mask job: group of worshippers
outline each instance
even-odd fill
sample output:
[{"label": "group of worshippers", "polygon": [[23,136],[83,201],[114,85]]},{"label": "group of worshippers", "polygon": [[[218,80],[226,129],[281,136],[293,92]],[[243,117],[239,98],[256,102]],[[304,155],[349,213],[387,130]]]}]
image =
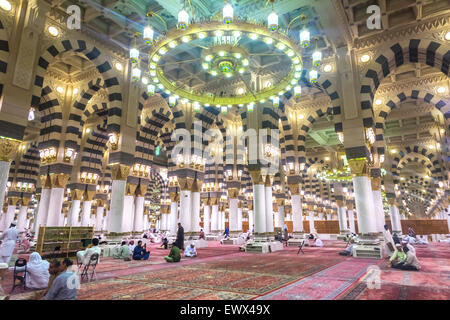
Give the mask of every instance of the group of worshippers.
[{"label": "group of worshippers", "polygon": [[[37,290],[33,296],[29,299],[36,300],[76,300],[78,291],[78,286],[74,285],[68,285],[69,282],[73,283],[71,277],[79,277],[71,270],[73,262],[66,257],[62,262],[56,259],[50,262],[43,260],[39,253],[33,252],[30,256],[26,266],[20,267],[9,267],[9,270],[19,272],[26,272],[25,281],[25,286],[29,289]],[[8,269],[8,265],[5,263],[0,263],[0,280]],[[5,300],[9,299],[9,296],[5,294],[0,285],[0,300]]]},{"label": "group of worshippers", "polygon": [[194,242],[190,243],[190,245],[186,248],[184,248],[184,229],[180,222],[179,224],[178,222],[178,227],[176,240],[173,242],[172,247],[169,253],[169,255],[164,257],[165,261],[169,263],[173,263],[180,262],[181,260],[181,251],[179,250],[184,250],[184,256],[187,257],[192,258],[197,257],[197,253],[196,248]]},{"label": "group of worshippers", "polygon": [[[384,225],[384,236],[386,244],[386,250],[390,256],[388,265],[393,268],[404,270],[411,270],[418,271],[421,267],[416,255],[416,250],[411,243],[415,243],[416,235],[412,227],[409,227],[407,235],[401,240],[394,232],[394,236],[392,236],[387,225]],[[414,239],[414,242],[411,241],[411,238]]]}]

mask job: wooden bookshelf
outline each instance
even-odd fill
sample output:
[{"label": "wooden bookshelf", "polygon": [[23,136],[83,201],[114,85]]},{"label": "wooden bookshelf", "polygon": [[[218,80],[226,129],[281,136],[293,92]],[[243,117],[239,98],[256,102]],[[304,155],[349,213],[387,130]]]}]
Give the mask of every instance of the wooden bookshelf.
[{"label": "wooden bookshelf", "polygon": [[82,245],[81,240],[86,239],[92,239],[94,235],[94,227],[52,227],[40,226],[36,247],[36,251],[42,256],[44,256],[52,253],[58,245],[62,249],[58,252],[61,254],[65,254],[67,258],[70,253],[76,252],[85,248]]}]

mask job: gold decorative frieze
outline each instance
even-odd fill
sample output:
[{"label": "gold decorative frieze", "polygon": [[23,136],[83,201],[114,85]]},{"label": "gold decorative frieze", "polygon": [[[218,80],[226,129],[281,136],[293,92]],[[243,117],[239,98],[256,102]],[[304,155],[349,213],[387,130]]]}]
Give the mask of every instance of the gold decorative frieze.
[{"label": "gold decorative frieze", "polygon": [[51,184],[52,188],[65,188],[69,180],[70,176],[69,174],[57,173],[59,174],[50,174]]}]

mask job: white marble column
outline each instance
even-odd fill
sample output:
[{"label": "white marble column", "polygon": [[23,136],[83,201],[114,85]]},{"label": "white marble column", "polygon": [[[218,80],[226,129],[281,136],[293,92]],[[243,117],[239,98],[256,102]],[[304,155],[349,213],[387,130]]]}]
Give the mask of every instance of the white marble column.
[{"label": "white marble column", "polygon": [[265,204],[266,206],[265,199],[265,186],[262,184],[253,184],[253,201],[254,215],[255,233],[261,234],[266,232],[266,212]]},{"label": "white marble column", "polygon": [[[144,224],[143,226],[144,220],[144,211],[145,197],[141,196],[137,197],[136,197],[135,201],[134,222],[133,231],[136,232],[142,233],[144,230]],[[167,217],[169,215],[165,214],[163,214]]]},{"label": "white marble column", "polygon": [[6,222],[5,223],[6,219],[6,213],[4,213],[1,209],[0,212],[0,230],[2,233],[5,229],[4,226]]},{"label": "white marble column", "polygon": [[190,232],[200,233],[200,220],[201,222],[200,214],[201,200],[201,196],[200,192],[196,191],[192,191],[192,202],[191,223],[191,227]]},{"label": "white marble column", "polygon": [[81,204],[81,200],[72,200],[71,208],[70,208],[68,224],[70,226],[79,226],[78,218],[79,216]]},{"label": "white marble column", "polygon": [[109,233],[110,231],[108,229],[110,225],[109,220],[111,215],[111,211],[109,210],[107,210],[106,215],[106,217],[104,217],[103,222],[102,228],[105,233]]},{"label": "white marble column", "polygon": [[28,205],[21,205],[20,208],[18,216],[18,223],[17,228],[19,232],[24,232],[26,227]]},{"label": "white marble column", "polygon": [[284,205],[279,205],[278,208],[277,218],[278,217],[276,220],[276,227],[281,228],[284,226],[285,222],[285,209]]},{"label": "white marble column", "polygon": [[219,231],[219,216],[218,205],[212,205],[211,208],[211,230],[214,234],[215,233]]},{"label": "white marble column", "polygon": [[91,211],[92,201],[83,201],[82,208],[81,222],[81,226],[90,226],[91,224]]},{"label": "white marble column", "polygon": [[37,239],[38,231],[39,231],[39,227],[42,226],[46,225],[48,210],[50,198],[50,193],[51,189],[45,188],[46,189],[42,189],[37,214],[35,218],[34,230],[35,234],[35,238]]},{"label": "white marble column", "polygon": [[47,223],[47,226],[60,226],[60,215],[61,215],[64,198],[64,194],[65,188],[52,188],[50,192],[50,197],[48,209]]},{"label": "white marble column", "polygon": [[338,213],[339,225],[340,233],[346,233],[348,232],[347,221],[347,216],[346,207],[342,206],[343,207],[338,207]]},{"label": "white marble column", "polygon": [[377,232],[383,232],[385,223],[385,218],[382,200],[382,195],[381,190],[373,190],[372,193],[373,193],[374,207],[376,222]]},{"label": "white marble column", "polygon": [[377,233],[376,218],[374,208],[374,204],[370,178],[364,175],[362,176],[357,176],[353,177],[353,182],[358,223],[358,230],[360,234]]},{"label": "white marble column", "polygon": [[249,210],[248,213],[249,230],[252,234],[254,227],[254,212],[253,210]]},{"label": "white marble column", "polygon": [[239,200],[236,198],[230,198],[229,201],[229,231],[235,233],[239,231],[238,224],[238,204]]},{"label": "white marble column", "polygon": [[400,216],[399,216],[397,207],[394,205],[390,205],[389,208],[389,212],[391,220],[392,233],[393,232],[400,233],[402,232]]},{"label": "white marble column", "polygon": [[242,224],[243,217],[242,216],[242,207],[240,207],[238,206],[237,218],[238,224],[238,229],[241,233],[243,229]]},{"label": "white marble column", "polygon": [[108,225],[107,229],[109,233],[125,233],[126,223],[124,216],[124,211],[126,184],[126,180],[113,180],[112,183],[110,205],[110,211],[108,214]]},{"label": "white marble column", "polygon": [[178,215],[178,202],[171,202],[169,220],[169,231],[171,235],[176,235],[177,231]]},{"label": "white marble column", "polygon": [[191,221],[192,197],[192,192],[189,190],[181,190],[180,195],[180,219],[179,217],[180,222],[184,229],[185,233],[190,232],[191,228]]},{"label": "white marble column", "polygon": [[124,232],[128,233],[133,231],[134,219],[134,196],[132,195],[125,195],[124,198],[124,206],[123,215],[124,223],[123,221],[124,228]]},{"label": "white marble column", "polygon": [[355,228],[355,222],[354,215],[354,211],[349,209],[347,213],[348,213],[348,217],[349,221],[350,230],[352,233],[356,233]]},{"label": "white marble column", "polygon": [[207,205],[204,205],[204,209],[203,216],[204,217],[203,224],[203,229],[205,234],[207,234],[211,233],[210,221],[211,221],[210,217],[211,211],[211,206]]},{"label": "white marble column", "polygon": [[272,186],[265,186],[265,193],[266,213],[266,232],[271,233],[275,232],[274,231],[274,216],[273,211]]},{"label": "white marble column", "polygon": [[3,203],[5,196],[7,185],[10,167],[10,162],[8,161],[0,161],[0,208],[3,208]]},{"label": "white marble column", "polygon": [[310,233],[312,233],[316,231],[315,229],[314,222],[314,213],[315,212],[311,211],[309,213],[309,221]]},{"label": "white marble column", "polygon": [[97,231],[103,231],[103,220],[104,212],[105,208],[102,206],[97,206],[96,213],[95,227],[94,230]]},{"label": "white marble column", "polygon": [[14,219],[16,211],[16,206],[15,204],[13,205],[8,205],[6,213],[6,215],[3,227],[3,231],[4,231],[9,228],[10,224],[14,221]]},{"label": "white marble column", "polygon": [[304,232],[303,227],[303,215],[302,210],[301,195],[299,194],[294,194],[292,195],[291,196],[292,212],[293,226],[293,232],[296,233],[302,233]]}]

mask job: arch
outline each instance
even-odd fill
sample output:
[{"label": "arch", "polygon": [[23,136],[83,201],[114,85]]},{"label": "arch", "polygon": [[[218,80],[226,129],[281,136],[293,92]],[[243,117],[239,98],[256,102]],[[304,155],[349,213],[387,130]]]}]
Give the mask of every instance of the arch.
[{"label": "arch", "polygon": [[60,143],[62,131],[63,124],[62,117],[62,109],[57,98],[55,94],[49,86],[47,86],[41,90],[41,97],[40,102],[37,108],[41,115],[41,125],[39,141],[39,149],[51,147],[58,149]]},{"label": "arch", "polygon": [[[80,151],[80,141],[82,134],[82,129],[87,118],[85,113],[87,112],[86,107],[95,94],[104,86],[102,78],[96,78],[98,79],[88,81],[87,87],[83,88],[74,103],[70,113],[69,118],[66,129],[65,147],[75,149],[73,150]],[[90,115],[90,112],[87,113]]]},{"label": "arch", "polygon": [[95,173],[101,177],[102,175],[103,159],[105,151],[107,148],[108,137],[107,133],[106,126],[102,126],[98,125],[96,130],[92,130],[89,136],[86,141],[82,150],[82,156],[81,161],[80,172]]},{"label": "arch", "polygon": [[[405,160],[410,162],[412,161],[416,162],[420,160],[422,164],[428,163],[427,167],[431,172],[435,179],[442,180],[442,176],[437,175],[441,170],[439,163],[434,154],[425,148],[420,146],[414,145],[413,147],[409,146],[404,148],[399,151],[399,156],[395,156],[392,162],[392,166],[391,167],[395,185],[399,182],[399,174],[404,165],[399,167],[400,163],[406,159],[411,159],[409,160]],[[434,168],[434,170],[431,169]]]},{"label": "arch", "polygon": [[[166,123],[170,122],[173,118],[172,112],[164,99],[164,103],[157,106],[151,109],[150,114],[146,114],[142,124],[141,122],[142,116],[138,118],[139,128],[140,128],[137,132],[136,139],[137,141],[135,151],[135,159],[140,163],[151,164],[152,157],[154,156],[155,148],[157,145],[157,139]],[[142,105],[141,114],[146,100],[148,101],[148,97],[146,93],[141,94],[142,101],[139,102],[139,109]]]},{"label": "arch", "polygon": [[18,166],[16,176],[16,182],[22,182],[31,183],[36,186],[39,174],[40,160],[39,149],[38,151],[37,143],[32,143],[27,149],[25,153],[21,157]]},{"label": "arch", "polygon": [[364,127],[368,128],[373,126],[373,101],[375,94],[383,79],[387,77],[392,71],[406,63],[423,63],[439,70],[448,76],[450,63],[450,51],[448,46],[432,40],[424,39],[411,39],[396,43],[383,53],[378,56],[367,70],[362,80],[361,91],[361,108]]},{"label": "arch", "polygon": [[390,113],[394,108],[398,108],[400,104],[408,99],[420,100],[432,105],[439,111],[445,114],[450,108],[450,103],[446,102],[438,96],[435,95],[423,90],[417,89],[410,89],[412,90],[405,91],[398,93],[390,98],[388,102],[376,109],[375,114],[375,122],[376,144],[377,152],[380,156],[385,153],[384,142],[384,125],[387,118]]},{"label": "arch", "polygon": [[62,40],[54,43],[44,51],[38,59],[35,80],[33,84],[31,106],[38,106],[40,101],[41,94],[41,90],[44,84],[44,78],[48,67],[60,53],[70,52],[81,53],[94,64],[104,81],[104,86],[108,92],[109,107],[108,112],[108,121],[107,132],[113,132],[120,133],[120,122],[122,114],[122,97],[120,83],[108,60],[101,52],[98,48],[88,43],[84,40]]},{"label": "arch", "polygon": [[331,77],[324,77],[322,80],[320,76],[318,81],[319,85],[325,92],[330,98],[332,106],[332,113],[334,116],[334,124],[336,133],[342,133],[343,131],[342,117],[341,108],[341,102],[336,83],[332,81]]},{"label": "arch", "polygon": [[3,83],[5,80],[9,59],[10,54],[9,47],[9,37],[6,29],[5,29],[3,24],[1,20],[0,21],[0,97],[2,96],[3,90]]}]

